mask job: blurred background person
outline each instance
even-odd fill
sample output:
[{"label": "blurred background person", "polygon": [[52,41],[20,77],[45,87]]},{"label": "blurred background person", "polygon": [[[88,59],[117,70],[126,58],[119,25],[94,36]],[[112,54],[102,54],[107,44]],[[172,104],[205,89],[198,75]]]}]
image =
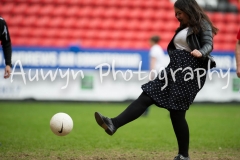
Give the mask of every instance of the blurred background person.
[{"label": "blurred background person", "polygon": [[[159,44],[161,39],[160,36],[156,35],[155,35],[151,37],[149,41],[151,47],[149,52],[150,60],[150,71],[149,76],[150,80],[154,80],[157,76],[159,72],[164,66],[165,62],[164,63],[165,57],[164,50],[162,48]],[[150,108],[149,106],[143,114],[143,116],[147,116],[149,113],[149,108]]]},{"label": "blurred background person", "polygon": [[155,35],[150,38],[150,46],[151,46],[149,54],[150,56],[150,80],[152,80],[158,75],[154,74],[156,73],[154,72],[159,73],[160,69],[164,67],[165,61],[164,63],[165,58],[165,54],[163,49],[162,48],[159,44],[160,40],[161,40],[159,36]]},{"label": "blurred background person", "polygon": [[5,20],[1,17],[0,18],[0,39],[5,60],[5,65],[4,78],[8,78],[10,77],[11,69],[11,60],[12,52],[11,41],[9,32],[7,24]]}]

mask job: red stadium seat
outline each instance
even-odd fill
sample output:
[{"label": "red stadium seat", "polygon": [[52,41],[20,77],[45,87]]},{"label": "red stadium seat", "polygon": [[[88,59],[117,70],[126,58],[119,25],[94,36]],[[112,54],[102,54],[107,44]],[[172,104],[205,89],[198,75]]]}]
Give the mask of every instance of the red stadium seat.
[{"label": "red stadium seat", "polygon": [[90,24],[92,23],[90,23],[92,19],[84,17],[80,17],[82,18],[78,18],[76,22],[74,23],[74,27],[77,29],[85,29],[86,31],[90,28]]},{"label": "red stadium seat", "polygon": [[14,26],[8,28],[12,38],[13,35],[15,37],[19,36],[20,32],[19,31],[20,27]]},{"label": "red stadium seat", "polygon": [[[154,14],[152,16],[155,20],[156,21],[162,20],[166,19],[165,14],[166,16],[166,12],[165,9],[159,9],[161,10],[156,10]],[[154,21],[154,20],[153,19],[153,21]]]},{"label": "red stadium seat", "polygon": [[213,13],[212,16],[212,21],[215,22],[220,22],[224,21],[224,17],[225,18],[223,13]]},{"label": "red stadium seat", "polygon": [[83,14],[87,17],[92,17],[96,18],[99,17],[99,18],[108,17],[108,15],[106,15],[107,10],[105,9],[107,8],[105,8],[101,6],[102,7],[96,7],[88,9],[90,8],[84,8],[85,10],[84,9],[85,13],[84,11],[85,14]]},{"label": "red stadium seat", "polygon": [[162,23],[163,27],[165,24],[166,29],[165,27],[165,31],[171,32],[174,33],[179,26],[180,25],[178,21],[175,19],[170,20],[172,21],[168,21],[164,23]]},{"label": "red stadium seat", "polygon": [[8,14],[9,13],[3,13],[5,14],[1,14],[0,17],[4,18],[3,19],[7,21],[9,27],[11,27],[13,25],[14,27],[15,22],[13,21],[13,17],[16,17]]},{"label": "red stadium seat", "polygon": [[106,39],[110,41],[112,40],[123,39],[123,35],[122,31],[118,30],[117,32],[117,30],[113,31],[109,31],[109,29],[107,32],[107,30],[104,32],[105,38]]},{"label": "red stadium seat", "polygon": [[68,6],[62,5],[58,5],[57,7],[56,5],[54,9],[50,11],[50,14],[54,16],[66,16],[66,14],[67,12],[65,11],[69,10]]},{"label": "red stadium seat", "polygon": [[12,10],[12,13],[15,14],[20,15],[24,15],[29,7],[28,3],[21,3],[16,6],[18,7],[14,7]]},{"label": "red stadium seat", "polygon": [[[23,36],[32,37],[30,38],[35,37],[33,38],[41,37],[45,37],[45,33],[46,33],[44,29],[45,28],[36,28],[33,30],[32,31],[32,27],[25,27],[25,29],[23,30],[23,33],[21,34],[24,34],[19,36]],[[26,29],[26,31],[24,31],[24,30]]]},{"label": "red stadium seat", "polygon": [[35,6],[37,10],[33,12],[38,12],[35,14],[39,15],[37,14],[41,15],[52,16],[54,11],[55,11],[55,6],[51,4],[50,5],[46,5],[42,6],[41,7],[39,10],[37,6]]},{"label": "red stadium seat", "polygon": [[36,19],[35,24],[37,27],[45,27],[49,26],[50,21],[52,21],[51,17],[47,16],[46,16]]},{"label": "red stadium seat", "polygon": [[157,10],[151,8],[149,9],[144,9],[143,13],[141,14],[141,18],[146,19],[150,19],[148,20],[155,19],[155,14]]},{"label": "red stadium seat", "polygon": [[19,23],[18,26],[27,27],[33,26],[31,27],[36,26],[36,21],[39,19],[35,16],[33,15],[30,15],[23,17]]},{"label": "red stadium seat", "polygon": [[13,9],[15,8],[15,4],[13,3],[4,3],[2,4],[1,5],[1,9],[0,13],[2,14],[9,13],[13,13]]},{"label": "red stadium seat", "polygon": [[138,21],[138,23],[136,25],[136,29],[141,30],[140,32],[145,31],[147,31],[152,30],[152,26],[155,24],[151,22],[153,21],[149,20],[141,20],[143,21]]},{"label": "red stadium seat", "polygon": [[98,10],[98,13],[95,13],[95,16],[99,17],[110,18],[117,18],[117,14],[118,8],[114,7],[108,7],[106,8],[102,8],[102,10]]},{"label": "red stadium seat", "polygon": [[127,40],[131,40],[135,39],[135,35],[136,37],[135,32],[136,31],[122,31],[122,34],[119,35],[121,35],[121,39]]},{"label": "red stadium seat", "polygon": [[[165,10],[173,10],[174,5],[173,7],[173,5],[174,4],[169,1],[164,0],[166,1],[161,1],[162,5],[164,6]],[[158,3],[159,3],[159,2],[158,1]]]},{"label": "red stadium seat", "polygon": [[70,16],[66,18],[62,18],[64,19],[64,24],[63,22],[61,26],[67,28],[77,28],[75,25],[75,23],[79,20],[77,18],[73,16]]},{"label": "red stadium seat", "polygon": [[219,43],[224,43],[225,39],[225,34],[224,33],[219,31],[217,35],[215,36],[214,37],[214,42]]},{"label": "red stadium seat", "polygon": [[121,8],[121,10],[120,8],[118,12],[117,10],[116,17],[119,18],[136,18],[138,16],[139,12],[138,10],[131,10],[128,8]]},{"label": "red stadium seat", "polygon": [[[111,22],[109,20],[105,20],[98,18],[94,18],[96,19],[92,19],[88,22],[86,22],[90,24],[88,24],[88,28],[92,29],[96,29],[107,28],[110,26]],[[104,24],[103,22],[104,20]]]},{"label": "red stadium seat", "polygon": [[218,51],[222,50],[222,44],[215,41],[214,40],[213,47],[213,51]]},{"label": "red stadium seat", "polygon": [[133,19],[129,21],[128,20],[124,20],[122,23],[122,27],[125,29],[130,30],[139,30],[139,27],[140,29],[143,22],[137,19]]},{"label": "red stadium seat", "polygon": [[33,16],[39,15],[40,11],[47,8],[47,7],[40,4],[31,4],[33,5],[29,5],[28,9],[24,12],[28,15],[35,15]]},{"label": "red stadium seat", "polygon": [[230,13],[226,13],[224,17],[224,21],[227,23],[239,23],[238,18],[238,14]]},{"label": "red stadium seat", "polygon": [[14,16],[9,17],[8,21],[9,19],[8,23],[7,21],[8,25],[13,26],[22,26],[23,25],[24,17],[23,15],[19,14]]},{"label": "red stadium seat", "polygon": [[150,32],[144,31],[146,32],[136,32],[136,38],[135,39],[140,41],[144,41],[148,42],[149,38],[152,36]]},{"label": "red stadium seat", "polygon": [[219,21],[218,23],[218,21],[214,23],[214,27],[215,25],[219,30],[219,32],[224,33],[228,32],[228,27],[226,27],[226,23],[222,22],[224,21]]},{"label": "red stadium seat", "polygon": [[117,39],[121,36],[118,34],[122,33],[119,31],[113,30],[115,31],[107,30],[99,30],[97,36],[98,40],[105,40],[109,41],[111,39]]},{"label": "red stadium seat", "polygon": [[[172,10],[165,10],[164,13],[165,13],[164,16],[160,17],[163,18],[161,19],[165,21],[174,20],[172,21],[176,20],[175,16],[175,12],[172,8]],[[166,13],[167,13],[167,14],[166,15]]]},{"label": "red stadium seat", "polygon": [[226,25],[228,26],[226,27],[229,34],[233,34],[232,33],[236,35],[237,34],[237,30],[240,28],[239,24],[230,22]]},{"label": "red stadium seat", "polygon": [[55,28],[61,28],[63,25],[63,17],[62,16],[59,16],[55,17],[49,17],[49,20],[47,25],[50,27]]}]

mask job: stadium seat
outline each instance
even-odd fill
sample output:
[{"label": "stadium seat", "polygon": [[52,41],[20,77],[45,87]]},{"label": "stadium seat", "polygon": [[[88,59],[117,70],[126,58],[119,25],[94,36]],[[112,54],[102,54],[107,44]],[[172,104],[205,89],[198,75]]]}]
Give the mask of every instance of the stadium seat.
[{"label": "stadium seat", "polygon": [[224,21],[227,23],[239,23],[238,18],[238,14],[230,13],[226,13],[224,17]]},{"label": "stadium seat", "polygon": [[139,21],[136,25],[136,29],[138,29],[142,31],[146,31],[153,30],[153,27],[152,26],[156,24],[153,24],[151,20],[142,20],[144,21]]},{"label": "stadium seat", "polygon": [[109,40],[111,36],[112,37],[116,32],[115,30],[115,32],[111,32],[111,35],[108,30],[99,30],[96,36],[97,36],[98,41],[105,40]]},{"label": "stadium seat", "polygon": [[39,27],[47,27],[52,19],[48,16],[44,16],[44,17],[39,18],[35,21],[35,25]]},{"label": "stadium seat", "polygon": [[38,19],[36,16],[32,15],[28,15],[22,18],[20,23],[18,23],[18,26],[27,27],[31,26],[32,27],[36,26],[36,22]]},{"label": "stadium seat", "polygon": [[151,36],[150,32],[148,32],[144,31],[146,32],[142,31],[140,32],[136,32],[134,38],[135,39],[138,41],[146,41],[147,42],[152,35]]},{"label": "stadium seat", "polygon": [[0,17],[4,18],[7,22],[9,27],[15,24],[15,22],[13,20],[15,16],[10,15],[7,13],[3,13],[5,14],[1,14]]},{"label": "stadium seat", "polygon": [[13,10],[15,7],[14,3],[5,3],[1,4],[1,9],[0,13],[2,14],[9,13],[13,13]]},{"label": "stadium seat", "polygon": [[[228,43],[228,39],[225,38],[227,38],[225,33],[221,32],[219,32],[214,38],[214,42],[222,44],[227,43]],[[231,38],[233,38],[232,36]],[[229,39],[229,36],[228,37]]]},{"label": "stadium seat", "polygon": [[62,39],[58,39],[55,41],[53,43],[54,46],[58,46],[63,47],[64,46],[68,46],[72,43],[71,39],[65,38],[60,38]]},{"label": "stadium seat", "polygon": [[216,12],[218,13],[213,13],[212,16],[212,21],[215,22],[224,21],[224,17],[225,18],[223,13],[220,13]]},{"label": "stadium seat", "polygon": [[215,23],[214,21],[214,26],[216,26],[219,30],[219,32],[224,33],[226,33],[228,31],[228,27],[226,27],[226,23],[225,23],[222,21],[216,21]]},{"label": "stadium seat", "polygon": [[[78,16],[81,17],[85,17],[87,18],[90,17],[88,18],[92,17],[93,13],[94,13],[92,8],[89,6],[86,7],[85,5],[83,8],[82,6],[80,11],[79,9]],[[102,11],[104,11],[103,9]]]},{"label": "stadium seat", "polygon": [[64,18],[64,24],[63,22],[61,26],[65,28],[77,28],[75,24],[78,20],[75,16],[70,16],[66,18]]},{"label": "stadium seat", "polygon": [[63,25],[63,18],[60,16],[56,16],[58,17],[50,17],[50,18],[47,25],[50,27],[55,28],[61,28]]},{"label": "stadium seat", "polygon": [[67,12],[65,11],[69,10],[68,6],[62,5],[57,5],[59,6],[55,6],[53,10],[51,10],[50,14],[54,16],[64,16],[62,17],[67,16],[66,14]]},{"label": "stadium seat", "polygon": [[122,31],[118,30],[119,31],[115,30],[116,31],[103,30],[105,31],[100,31],[102,32],[99,38],[104,39],[110,41],[118,39],[123,39],[123,36]]},{"label": "stadium seat", "polygon": [[85,29],[86,31],[90,28],[89,24],[90,26],[90,19],[89,18],[81,17],[82,18],[77,18],[77,21],[73,24],[73,28],[74,27],[77,29]]},{"label": "stadium seat", "polygon": [[117,10],[116,17],[119,18],[137,18],[141,12],[139,9],[133,10],[128,9],[130,8],[121,8],[118,12]]},{"label": "stadium seat", "polygon": [[217,41],[214,41],[213,46],[213,51],[218,51],[223,50],[223,48],[220,42],[219,44]]},{"label": "stadium seat", "polygon": [[146,19],[150,19],[148,20],[155,19],[155,14],[157,10],[151,8],[149,9],[144,9],[144,11],[141,15],[140,14],[141,18]]},{"label": "stadium seat", "polygon": [[136,36],[134,31],[122,31],[121,33],[123,34],[120,34],[121,38],[122,39],[126,40],[130,40],[134,39],[135,35]]},{"label": "stadium seat", "polygon": [[12,8],[11,14],[12,13],[13,14],[20,15],[24,15],[29,7],[30,6],[26,3],[21,3],[17,5],[17,7]]},{"label": "stadium seat", "polygon": [[[173,21],[176,20],[175,15],[175,14],[174,10],[165,10],[165,13],[163,17],[162,16],[162,20],[166,21],[173,20]],[[167,14],[166,15],[166,13],[167,13]]]},{"label": "stadium seat", "polygon": [[[36,37],[34,38],[41,37],[47,37],[47,33],[45,32],[45,28],[39,28],[39,27],[34,30],[33,31],[31,27],[25,27],[26,31],[24,31],[23,29],[23,33],[21,33],[26,35],[25,36],[32,37]],[[25,33],[24,32],[27,32],[27,34]],[[24,35],[21,35],[23,36],[24,36]]]},{"label": "stadium seat", "polygon": [[117,20],[117,21],[114,19],[110,19],[109,24],[109,28],[107,29],[116,30],[128,30],[135,29],[136,27],[136,22],[135,20],[127,21],[126,19],[122,18],[120,19]]},{"label": "stadium seat", "polygon": [[179,22],[175,19],[173,19],[171,20],[166,23],[163,22],[162,25],[163,26],[165,27],[165,31],[167,31],[173,33],[174,33],[179,26]]},{"label": "stadium seat", "polygon": [[[41,6],[41,7],[39,10],[33,11],[38,13],[35,14],[40,15],[52,16],[55,9],[55,6],[50,4],[51,5],[47,5]],[[39,9],[37,7],[36,5],[36,9]]]},{"label": "stadium seat", "polygon": [[28,9],[25,11],[25,14],[28,15],[35,15],[33,16],[42,15],[40,14],[41,12],[39,11],[44,10],[48,7],[47,6],[43,6],[43,5],[37,3],[38,4],[36,4],[29,5]]},{"label": "stadium seat", "polygon": [[237,30],[240,28],[239,24],[231,22],[230,21],[227,25],[227,27],[226,27],[229,34],[233,34],[232,33],[236,35],[237,34]]},{"label": "stadium seat", "polygon": [[85,13],[85,17],[86,16],[97,18],[97,17],[101,18],[108,17],[108,14],[106,14],[107,10],[106,8],[102,7],[94,7],[94,9],[90,9],[89,11],[89,8],[84,8],[85,10],[84,15]]},{"label": "stadium seat", "polygon": [[[20,14],[12,16],[5,20],[10,20],[7,22],[9,26],[22,26],[23,25],[24,17],[23,15]],[[5,16],[4,17],[5,19]]]}]

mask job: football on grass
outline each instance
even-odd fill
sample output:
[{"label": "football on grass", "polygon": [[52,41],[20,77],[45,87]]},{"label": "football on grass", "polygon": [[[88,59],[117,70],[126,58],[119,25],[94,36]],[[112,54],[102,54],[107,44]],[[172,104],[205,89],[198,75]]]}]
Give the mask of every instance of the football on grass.
[{"label": "football on grass", "polygon": [[54,114],[50,121],[50,127],[53,133],[59,136],[64,136],[68,134],[72,131],[73,127],[73,121],[71,117],[68,114],[64,113],[60,113],[62,112]]}]

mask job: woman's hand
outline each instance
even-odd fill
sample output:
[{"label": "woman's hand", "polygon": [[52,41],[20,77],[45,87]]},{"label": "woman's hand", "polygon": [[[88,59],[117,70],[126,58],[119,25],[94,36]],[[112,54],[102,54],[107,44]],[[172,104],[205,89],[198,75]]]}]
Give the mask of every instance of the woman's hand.
[{"label": "woman's hand", "polygon": [[199,50],[195,49],[191,52],[191,56],[192,55],[197,58],[203,57],[202,56],[202,54]]},{"label": "woman's hand", "polygon": [[11,71],[11,67],[8,65],[6,65],[5,70],[4,77],[5,79],[10,77]]},{"label": "woman's hand", "polygon": [[238,68],[237,66],[237,71],[236,72],[238,77],[240,78],[240,65]]}]

